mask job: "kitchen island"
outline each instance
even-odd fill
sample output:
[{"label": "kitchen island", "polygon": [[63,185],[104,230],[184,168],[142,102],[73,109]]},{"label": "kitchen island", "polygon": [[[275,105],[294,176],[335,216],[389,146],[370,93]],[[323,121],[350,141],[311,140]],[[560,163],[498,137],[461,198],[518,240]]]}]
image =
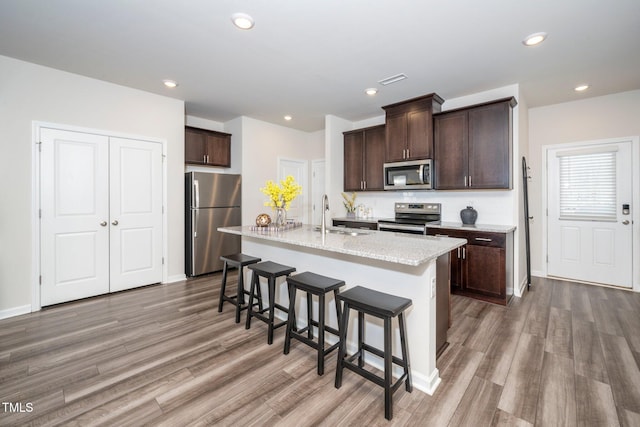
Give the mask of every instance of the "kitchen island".
[{"label": "kitchen island", "polygon": [[[359,285],[387,293],[412,299],[413,304],[406,312],[408,343],[414,386],[431,395],[440,382],[439,373],[436,367],[436,271],[438,260],[447,262],[444,269],[448,279],[448,259],[450,251],[465,244],[467,240],[454,238],[422,236],[367,230],[334,229],[323,235],[310,224],[297,228],[279,231],[248,226],[219,228],[221,232],[242,235],[242,253],[294,267],[298,273],[306,271],[344,280],[347,288]],[[383,347],[382,322],[368,316],[365,333],[366,341],[379,348]],[[357,321],[350,321],[347,342],[349,353],[355,349]],[[334,303],[328,301],[328,321],[331,326],[337,327]],[[366,362],[378,368],[382,368],[382,361],[376,356],[367,353]],[[398,328],[394,327],[394,354],[398,354],[400,343]],[[287,304],[286,286],[280,286],[278,299]],[[306,313],[297,313],[298,319],[306,319]],[[335,337],[328,335],[326,340],[335,342]],[[297,304],[303,311],[306,304]],[[399,368],[394,375],[399,375]]]}]

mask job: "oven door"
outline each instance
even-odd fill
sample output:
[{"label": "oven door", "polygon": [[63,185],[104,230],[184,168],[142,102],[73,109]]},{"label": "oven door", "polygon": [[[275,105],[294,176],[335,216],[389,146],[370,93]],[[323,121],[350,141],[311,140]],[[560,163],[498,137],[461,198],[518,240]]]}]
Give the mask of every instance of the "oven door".
[{"label": "oven door", "polygon": [[378,221],[378,230],[381,231],[397,232],[401,233],[412,234],[426,235],[426,226],[423,224],[411,224],[390,222]]}]

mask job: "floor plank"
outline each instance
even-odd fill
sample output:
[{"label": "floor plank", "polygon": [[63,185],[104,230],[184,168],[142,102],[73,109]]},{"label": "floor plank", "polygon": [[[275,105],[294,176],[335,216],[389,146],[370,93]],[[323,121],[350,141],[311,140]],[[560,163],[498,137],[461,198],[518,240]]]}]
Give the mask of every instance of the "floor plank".
[{"label": "floor plank", "polygon": [[504,386],[498,408],[530,423],[534,423],[536,415],[544,350],[544,338],[523,333],[520,338],[512,364]]},{"label": "floor plank", "polygon": [[608,376],[598,332],[594,323],[575,320],[572,324],[573,326],[573,338],[574,362],[576,375],[580,375],[604,383],[609,383]]},{"label": "floor plank", "polygon": [[577,374],[575,383],[576,393],[576,402],[577,406],[576,421],[577,425],[586,427],[595,426],[616,426],[620,425],[618,419],[612,393],[610,386],[583,376]]},{"label": "floor plank", "polygon": [[555,307],[551,307],[549,316],[548,329],[546,334],[545,351],[550,353],[569,358],[573,358],[572,320],[571,312],[566,310]]},{"label": "floor plank", "polygon": [[472,380],[464,394],[455,412],[450,424],[454,426],[467,426],[471,427],[482,426],[486,426],[490,424],[495,413],[495,409],[502,393],[502,387],[489,381],[483,379],[476,376]]},{"label": "floor plank", "polygon": [[545,351],[541,376],[535,425],[546,426],[564,425],[569,426],[576,425],[576,391],[573,361],[571,359]]},{"label": "floor plank", "polygon": [[634,412],[640,413],[640,371],[633,355],[626,340],[622,337],[605,334],[599,334],[611,387],[616,403],[616,405]]}]

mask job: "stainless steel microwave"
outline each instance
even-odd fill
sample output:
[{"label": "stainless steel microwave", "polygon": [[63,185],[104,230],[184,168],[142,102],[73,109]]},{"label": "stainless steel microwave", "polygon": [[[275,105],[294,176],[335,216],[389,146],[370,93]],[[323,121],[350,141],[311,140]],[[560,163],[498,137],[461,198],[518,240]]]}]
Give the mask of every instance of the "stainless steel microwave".
[{"label": "stainless steel microwave", "polygon": [[419,160],[388,163],[384,163],[384,190],[427,190],[432,189],[432,159]]}]

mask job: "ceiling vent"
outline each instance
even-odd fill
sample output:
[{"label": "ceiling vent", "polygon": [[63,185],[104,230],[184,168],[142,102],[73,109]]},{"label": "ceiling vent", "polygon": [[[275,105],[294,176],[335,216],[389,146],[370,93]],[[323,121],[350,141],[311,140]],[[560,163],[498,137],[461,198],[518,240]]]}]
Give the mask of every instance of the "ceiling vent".
[{"label": "ceiling vent", "polygon": [[378,81],[378,83],[384,86],[394,83],[398,82],[407,78],[407,77],[404,73],[400,73],[383,79]]}]

